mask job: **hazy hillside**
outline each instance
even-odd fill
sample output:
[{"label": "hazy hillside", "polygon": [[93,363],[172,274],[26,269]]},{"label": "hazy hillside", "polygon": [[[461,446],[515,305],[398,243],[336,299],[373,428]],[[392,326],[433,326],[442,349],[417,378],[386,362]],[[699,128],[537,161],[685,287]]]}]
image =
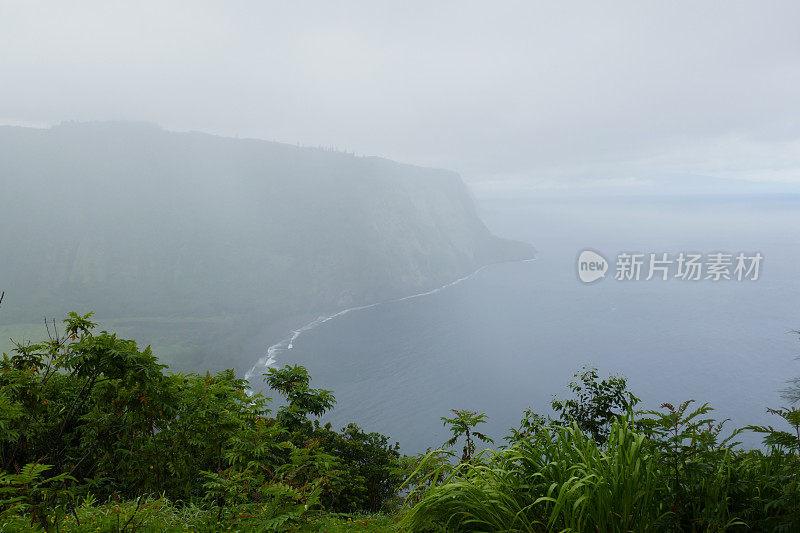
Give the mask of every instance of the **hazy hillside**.
[{"label": "hazy hillside", "polygon": [[530,246],[493,237],[478,218],[467,190],[457,174],[395,163],[391,161],[254,140],[224,138],[196,133],[169,133],[154,126],[125,123],[68,123],[48,130],[0,127],[0,184],[3,192],[0,213],[0,288],[7,292],[0,318],[0,334],[26,332],[44,315],[57,317],[69,310],[94,310],[105,324],[112,318],[117,329],[152,343],[177,367],[187,369],[201,363],[221,366],[237,364],[243,347],[230,339],[247,337],[277,323],[294,324],[292,319],[420,291],[449,281],[487,263],[532,256]]}]

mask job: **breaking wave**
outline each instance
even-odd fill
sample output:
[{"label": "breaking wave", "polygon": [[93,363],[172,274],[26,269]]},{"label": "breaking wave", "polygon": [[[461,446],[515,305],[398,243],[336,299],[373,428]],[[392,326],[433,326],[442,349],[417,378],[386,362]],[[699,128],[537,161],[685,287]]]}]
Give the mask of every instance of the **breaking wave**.
[{"label": "breaking wave", "polygon": [[[298,329],[292,331],[290,335],[267,349],[266,355],[258,359],[251,369],[245,373],[244,377],[248,380],[275,364],[279,354],[292,349],[295,342],[302,334],[343,315],[352,312],[371,308],[396,302],[404,301],[431,295],[458,284],[473,277],[486,268],[494,264],[489,264],[481,267],[469,274],[432,290],[397,298],[365,305],[348,308],[327,316],[321,316]],[[517,262],[528,262],[536,259],[532,258],[519,261]]]}]

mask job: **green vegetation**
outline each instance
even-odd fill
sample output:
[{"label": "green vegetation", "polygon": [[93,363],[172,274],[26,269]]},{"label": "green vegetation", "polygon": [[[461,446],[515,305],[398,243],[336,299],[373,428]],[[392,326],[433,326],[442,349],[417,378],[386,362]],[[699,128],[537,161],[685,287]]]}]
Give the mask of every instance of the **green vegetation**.
[{"label": "green vegetation", "polygon": [[254,358],[242,359],[253,339],[264,333],[266,324],[281,324],[278,335],[329,312],[428,290],[461,277],[488,263],[533,257],[531,246],[493,237],[478,216],[466,186],[456,173],[405,165],[382,159],[261,141],[164,131],[152,125],[111,123],[67,123],[47,130],[0,126],[0,186],[6,201],[0,211],[3,283],[9,283],[0,325],[22,329],[46,316],[60,316],[75,308],[96,310],[126,338],[146,340],[173,371],[249,369]]},{"label": "green vegetation", "polygon": [[[150,349],[96,328],[91,315],[70,314],[62,326],[50,322],[45,342],[17,344],[0,364],[0,531],[352,531],[599,531],[798,531],[800,520],[800,411],[793,408],[771,410],[784,427],[756,426],[730,431],[712,417],[712,408],[689,401],[648,411],[635,411],[639,401],[621,377],[601,378],[594,369],[583,369],[570,384],[570,398],[552,400],[553,417],[529,411],[496,449],[477,450],[478,443],[494,443],[476,428],[486,420],[483,413],[457,410],[442,419],[452,436],[443,449],[408,458],[382,434],[366,433],[353,423],[339,431],[314,419],[335,406],[333,392],[315,387],[302,365],[268,370],[266,383],[283,401],[273,414],[268,400],[229,370],[211,374],[167,374]],[[741,450],[735,439],[744,430],[764,433],[763,450]]]},{"label": "green vegetation", "polygon": [[570,385],[575,397],[564,401],[554,399],[552,406],[559,416],[556,420],[529,411],[499,451],[487,450],[455,467],[442,464],[437,451],[419,462],[422,469],[429,460],[428,477],[440,481],[426,488],[399,525],[413,531],[596,531],[601,532],[800,531],[800,420],[795,409],[774,411],[791,425],[794,433],[763,427],[744,428],[765,433],[764,450],[740,450],[734,440],[743,429],[723,434],[724,421],[719,423],[709,416],[712,410],[707,404],[692,410],[692,400],[679,405],[663,404],[658,411],[634,412],[638,399],[628,391],[624,379],[615,376],[599,381],[595,369],[584,369]]},{"label": "green vegetation", "polygon": [[166,374],[149,348],[141,349],[133,342],[104,331],[97,334],[90,315],[70,314],[62,329],[51,323],[47,340],[37,344],[20,344],[0,363],[0,519],[7,524],[26,522],[29,526],[50,530],[139,529],[154,524],[170,524],[179,529],[189,525],[198,530],[215,530],[222,524],[238,528],[282,529],[308,527],[309,520],[336,520],[319,512],[377,512],[389,504],[401,479],[399,453],[383,435],[367,434],[353,424],[339,432],[308,420],[309,415],[320,415],[334,405],[332,392],[309,387],[310,378],[302,366],[269,371],[266,380],[287,402],[272,417],[266,397],[250,393],[248,383],[229,370],[214,374]]},{"label": "green vegetation", "polygon": [[[213,354],[224,353],[238,354],[244,352],[242,340],[255,337],[258,327],[249,326],[247,322],[239,323],[232,317],[211,317],[199,318],[166,316],[168,317],[140,317],[109,319],[104,319],[103,324],[117,333],[121,337],[132,339],[146,339],[158,356],[160,362],[167,364],[174,371],[199,368],[213,372],[223,370],[232,365],[233,355],[222,360]],[[0,325],[0,353],[10,352],[16,347],[12,339],[19,342],[40,339],[44,323],[40,322]]]}]

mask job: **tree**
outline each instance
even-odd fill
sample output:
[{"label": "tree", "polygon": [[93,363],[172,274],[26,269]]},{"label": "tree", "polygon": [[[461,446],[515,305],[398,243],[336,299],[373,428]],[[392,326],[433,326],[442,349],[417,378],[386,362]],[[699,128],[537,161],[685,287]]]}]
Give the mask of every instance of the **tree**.
[{"label": "tree", "polygon": [[616,376],[610,376],[606,379],[598,381],[597,369],[590,367],[583,367],[581,371],[575,374],[573,381],[568,385],[575,397],[571,399],[561,400],[554,398],[551,403],[551,407],[559,416],[559,420],[566,425],[575,422],[581,430],[589,432],[597,443],[602,443],[606,441],[611,425],[616,418],[630,412],[641,400],[628,390],[626,378]]},{"label": "tree", "polygon": [[745,428],[758,433],[764,433],[763,444],[767,446],[789,451],[792,453],[800,453],[800,411],[797,407],[785,408],[776,409],[766,408],[769,414],[777,415],[790,425],[793,431],[789,432],[775,429],[771,426],[758,426],[752,425]]},{"label": "tree", "polygon": [[473,439],[473,435],[483,442],[491,443],[495,442],[484,434],[473,430],[478,424],[487,422],[485,413],[478,413],[473,411],[459,410],[452,410],[455,415],[453,418],[441,417],[445,427],[449,427],[452,434],[452,438],[445,442],[445,446],[451,447],[455,445],[460,437],[464,435],[465,441],[462,453],[461,463],[467,463],[471,461],[476,449]]},{"label": "tree", "polygon": [[340,484],[322,499],[326,508],[341,512],[350,512],[358,510],[379,511],[396,494],[398,487],[403,480],[400,470],[401,464],[400,459],[399,444],[391,445],[387,436],[377,433],[367,433],[354,423],[350,423],[339,432],[331,430],[330,424],[316,428],[312,436],[321,438],[321,447],[328,453],[341,459],[342,476]]},{"label": "tree", "polygon": [[303,423],[307,421],[306,417],[310,414],[320,416],[335,405],[335,398],[331,390],[309,388],[309,384],[311,379],[306,368],[300,365],[287,365],[281,369],[268,368],[268,372],[264,374],[268,385],[286,398],[288,405],[281,408],[278,412],[277,416],[279,423],[292,430],[298,429]]}]

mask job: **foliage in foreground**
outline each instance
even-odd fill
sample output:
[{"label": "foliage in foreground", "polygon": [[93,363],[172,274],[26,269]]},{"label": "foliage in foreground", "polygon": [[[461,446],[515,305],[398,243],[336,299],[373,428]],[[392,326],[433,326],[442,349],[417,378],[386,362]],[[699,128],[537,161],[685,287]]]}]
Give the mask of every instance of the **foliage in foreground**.
[{"label": "foliage in foreground", "polygon": [[[95,335],[91,315],[72,314],[64,323],[63,335],[52,324],[45,343],[19,345],[0,365],[0,531],[38,530],[57,531],[347,531],[354,530],[583,532],[800,531],[800,409],[770,409],[790,430],[757,425],[730,432],[713,419],[709,405],[663,404],[659,410],[635,411],[638,400],[621,377],[600,378],[595,369],[583,369],[570,384],[571,398],[552,401],[552,418],[529,410],[496,450],[477,451],[477,444],[494,442],[475,428],[487,419],[484,413],[460,410],[441,418],[451,435],[444,449],[404,458],[383,434],[366,433],[353,423],[338,431],[310,419],[331,409],[336,401],[331,391],[313,388],[308,373],[301,365],[268,370],[266,383],[286,401],[273,417],[267,399],[250,391],[248,383],[228,371],[213,375],[167,374],[151,352],[105,331]],[[744,429],[764,434],[764,450],[741,450],[735,440]],[[402,497],[407,503],[399,515],[395,512]]]},{"label": "foliage in foreground", "polygon": [[[267,512],[261,505],[251,504],[228,508],[219,516],[216,509],[198,505],[177,505],[164,498],[144,498],[137,500],[100,504],[91,499],[77,506],[74,513],[64,516],[58,523],[58,531],[66,533],[129,532],[165,533],[231,531],[270,531],[272,523],[264,517]],[[358,531],[386,531],[394,526],[395,520],[388,515],[356,513],[341,514],[310,510],[301,520],[285,523],[274,529],[284,531],[307,532],[318,531],[335,532]],[[0,533],[33,530],[29,517],[23,515],[8,515],[0,524]]]},{"label": "foliage in foreground", "polygon": [[[641,532],[726,531],[800,531],[800,423],[791,410],[774,411],[794,426],[794,434],[767,427],[746,428],[766,433],[767,454],[759,450],[740,450],[734,440],[741,430],[723,435],[724,422],[718,423],[709,416],[712,410],[707,404],[693,409],[691,400],[677,406],[663,404],[660,410],[634,413],[625,387],[595,385],[573,403],[553,401],[554,405],[568,406],[556,420],[529,412],[507,439],[509,444],[497,451],[487,450],[453,468],[442,464],[436,451],[418,465],[430,479],[440,480],[411,495],[412,504],[400,526],[413,531]],[[564,411],[587,413],[597,405],[627,407],[626,414],[603,409],[598,420],[564,416]],[[580,373],[582,381],[597,381],[596,372]]]},{"label": "foliage in foreground", "polygon": [[164,509],[196,510],[211,523],[235,526],[277,530],[297,527],[320,508],[335,512],[379,511],[393,496],[399,480],[400,454],[384,435],[366,433],[353,424],[339,432],[308,419],[334,407],[332,392],[311,388],[308,373],[300,366],[268,370],[267,383],[287,401],[272,417],[268,399],[249,391],[249,384],[229,370],[214,375],[166,374],[148,347],[141,351],[135,343],[106,332],[95,334],[91,316],[71,313],[60,335],[55,324],[48,326],[48,340],[39,344],[20,344],[0,362],[0,524],[22,515],[31,527],[61,531],[63,524],[82,522],[80,511],[87,502],[112,502],[105,509],[127,509],[136,501],[131,517],[114,512],[115,527],[128,530],[151,511],[165,524]]}]

